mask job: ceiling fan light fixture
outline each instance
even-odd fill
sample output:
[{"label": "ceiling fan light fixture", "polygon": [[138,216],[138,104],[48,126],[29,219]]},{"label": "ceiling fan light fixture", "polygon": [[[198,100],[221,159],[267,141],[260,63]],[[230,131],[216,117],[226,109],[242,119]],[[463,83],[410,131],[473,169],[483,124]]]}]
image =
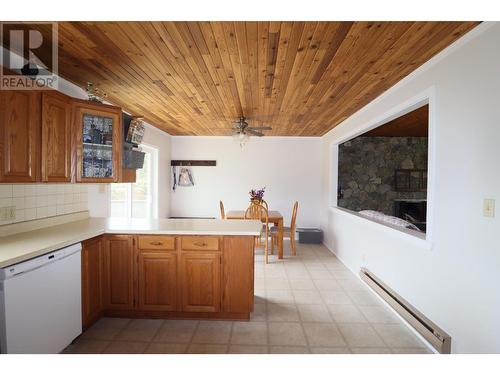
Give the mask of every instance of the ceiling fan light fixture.
[{"label": "ceiling fan light fixture", "polygon": [[242,146],[247,142],[250,140],[250,136],[248,134],[241,132],[240,132],[233,135],[233,139],[236,143],[237,142]]}]

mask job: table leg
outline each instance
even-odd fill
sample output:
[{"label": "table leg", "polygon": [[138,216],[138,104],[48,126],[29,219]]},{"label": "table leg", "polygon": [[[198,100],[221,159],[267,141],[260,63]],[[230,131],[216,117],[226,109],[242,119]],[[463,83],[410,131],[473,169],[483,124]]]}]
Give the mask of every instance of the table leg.
[{"label": "table leg", "polygon": [[283,219],[280,219],[278,222],[278,257],[279,259],[283,259]]}]

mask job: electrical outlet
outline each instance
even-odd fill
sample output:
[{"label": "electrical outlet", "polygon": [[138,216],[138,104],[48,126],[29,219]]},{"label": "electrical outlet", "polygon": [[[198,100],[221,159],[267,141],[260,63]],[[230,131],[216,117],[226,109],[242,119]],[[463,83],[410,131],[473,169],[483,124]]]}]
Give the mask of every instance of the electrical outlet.
[{"label": "electrical outlet", "polygon": [[5,207],[0,207],[0,221],[4,221],[13,220],[15,219],[15,213],[16,207],[14,206],[7,206]]},{"label": "electrical outlet", "polygon": [[483,206],[483,216],[488,217],[494,217],[495,215],[495,200],[493,199],[484,199]]}]

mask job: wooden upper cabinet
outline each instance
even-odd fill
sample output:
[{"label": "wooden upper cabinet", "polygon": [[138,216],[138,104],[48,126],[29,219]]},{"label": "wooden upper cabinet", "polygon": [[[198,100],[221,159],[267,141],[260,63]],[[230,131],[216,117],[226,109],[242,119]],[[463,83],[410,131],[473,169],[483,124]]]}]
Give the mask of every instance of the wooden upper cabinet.
[{"label": "wooden upper cabinet", "polygon": [[103,258],[103,248],[102,237],[98,237],[83,242],[82,245],[82,326],[85,328],[89,326],[101,315],[103,308],[102,292],[103,282],[103,267],[104,263]]},{"label": "wooden upper cabinet", "polygon": [[71,145],[71,113],[72,107],[70,98],[57,92],[44,92],[42,95],[42,127],[41,148],[42,162],[41,169],[42,181],[47,182],[71,182],[72,178],[71,167],[71,158],[72,154]]},{"label": "wooden upper cabinet", "polygon": [[169,251],[158,251],[154,252],[140,251],[138,255],[138,309],[144,311],[176,311],[178,306],[177,299],[177,256],[175,252]]},{"label": "wooden upper cabinet", "polygon": [[75,159],[76,167],[76,182],[119,182],[121,173],[123,140],[122,137],[122,120],[120,108],[81,100],[74,100],[73,109],[73,126],[75,147],[76,155]]},{"label": "wooden upper cabinet", "polygon": [[35,182],[39,179],[40,161],[39,144],[40,146],[40,101],[40,92],[26,90],[22,91],[0,91],[0,182]]},{"label": "wooden upper cabinet", "polygon": [[104,238],[104,275],[103,292],[105,309],[114,310],[134,310],[134,256],[132,240],[133,237],[128,235],[106,235]]},{"label": "wooden upper cabinet", "polygon": [[220,262],[221,258],[219,253],[185,252],[181,252],[181,271],[182,307],[182,311],[189,312],[219,312],[221,308],[221,282],[220,280],[221,266]]}]

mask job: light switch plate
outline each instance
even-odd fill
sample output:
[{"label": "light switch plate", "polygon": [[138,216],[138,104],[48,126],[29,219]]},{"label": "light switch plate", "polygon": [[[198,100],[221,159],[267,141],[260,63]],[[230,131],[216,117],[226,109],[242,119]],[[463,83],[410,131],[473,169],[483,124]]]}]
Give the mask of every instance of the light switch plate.
[{"label": "light switch plate", "polygon": [[15,213],[16,207],[14,206],[7,206],[5,207],[0,207],[0,221],[4,221],[13,220],[15,219]]},{"label": "light switch plate", "polygon": [[495,215],[495,200],[493,199],[484,199],[483,206],[483,216],[488,217],[494,217]]}]

